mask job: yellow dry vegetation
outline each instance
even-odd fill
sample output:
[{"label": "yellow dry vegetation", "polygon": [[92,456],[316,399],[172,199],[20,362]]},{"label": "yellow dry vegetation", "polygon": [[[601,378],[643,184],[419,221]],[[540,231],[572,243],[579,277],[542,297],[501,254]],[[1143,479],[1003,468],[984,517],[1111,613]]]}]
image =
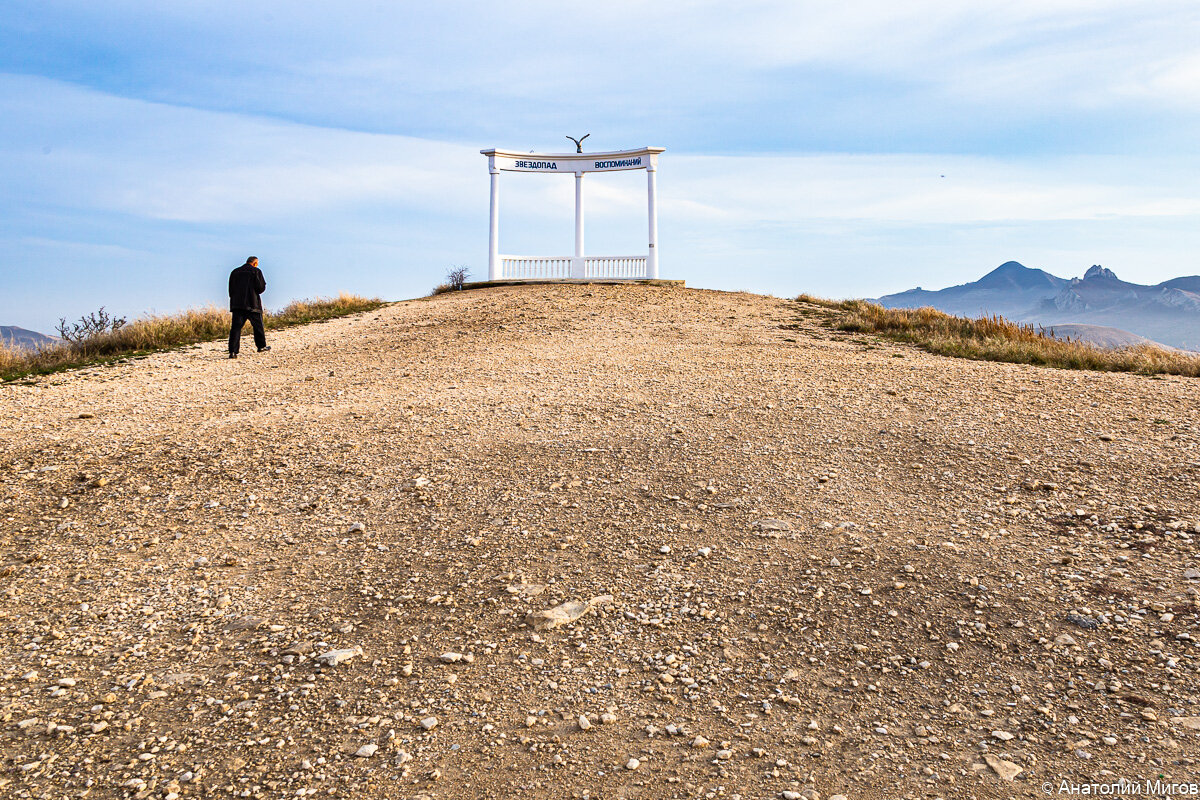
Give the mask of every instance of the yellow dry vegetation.
[{"label": "yellow dry vegetation", "polygon": [[1146,345],[1117,349],[1104,349],[1082,341],[1056,339],[1033,325],[1016,323],[997,315],[973,319],[954,316],[929,307],[914,309],[890,309],[861,300],[831,301],[804,294],[796,299],[834,312],[832,323],[838,330],[882,335],[887,338],[914,344],[931,353],[970,359],[1020,363],[1061,368],[1149,374],[1171,374],[1192,377],[1200,376],[1200,356]]}]

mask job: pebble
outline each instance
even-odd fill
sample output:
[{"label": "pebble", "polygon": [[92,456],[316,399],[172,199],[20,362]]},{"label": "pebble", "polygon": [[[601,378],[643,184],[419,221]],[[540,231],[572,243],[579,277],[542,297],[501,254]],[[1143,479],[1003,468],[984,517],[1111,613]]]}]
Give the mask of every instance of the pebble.
[{"label": "pebble", "polygon": [[580,730],[586,731],[592,728],[592,723],[588,719],[586,715],[580,715],[577,720]]},{"label": "pebble", "polygon": [[1081,628],[1088,630],[1093,630],[1099,628],[1099,623],[1090,618],[1075,614],[1068,614],[1064,617],[1067,621]]},{"label": "pebble", "polygon": [[641,764],[640,760],[632,757],[625,763],[625,768],[629,770],[635,770],[639,768]]},{"label": "pebble", "polygon": [[368,758],[373,756],[378,749],[378,745],[373,743],[371,744],[364,745],[355,752],[355,756],[361,758]]},{"label": "pebble", "polygon": [[985,754],[984,759],[988,766],[999,775],[1002,780],[1007,781],[1013,781],[1023,770],[1020,766],[1012,762],[1002,759],[991,754]]},{"label": "pebble", "polygon": [[424,730],[429,731],[436,727],[439,721],[436,716],[429,716],[420,720],[420,725]]},{"label": "pebble", "polygon": [[327,666],[336,666],[347,661],[363,654],[363,650],[359,645],[352,648],[330,650],[317,656],[316,661]]},{"label": "pebble", "polygon": [[552,629],[575,621],[595,607],[611,603],[614,599],[612,595],[599,595],[588,601],[569,601],[550,609],[533,612],[525,616],[525,623],[539,632]]}]

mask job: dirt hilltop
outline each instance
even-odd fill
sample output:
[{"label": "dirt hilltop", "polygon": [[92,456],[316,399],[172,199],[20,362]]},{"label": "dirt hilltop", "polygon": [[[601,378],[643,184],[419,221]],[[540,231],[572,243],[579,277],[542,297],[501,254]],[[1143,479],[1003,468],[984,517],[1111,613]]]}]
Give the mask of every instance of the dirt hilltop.
[{"label": "dirt hilltop", "polygon": [[594,285],[520,287],[453,293],[271,335],[272,352],[228,361],[219,342],[0,390],[0,797],[723,798],[1043,797],[1081,783],[1197,781],[1200,774],[1200,451],[1200,382],[953,360],[821,326],[823,310],[786,299],[675,288]]}]

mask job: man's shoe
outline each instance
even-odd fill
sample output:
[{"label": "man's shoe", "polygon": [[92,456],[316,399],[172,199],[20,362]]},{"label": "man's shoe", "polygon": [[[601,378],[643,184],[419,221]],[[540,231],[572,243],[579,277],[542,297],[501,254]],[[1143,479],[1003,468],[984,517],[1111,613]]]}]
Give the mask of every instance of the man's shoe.
[{"label": "man's shoe", "polygon": [[266,347],[259,348],[257,352],[263,352],[270,351],[272,347],[268,346],[264,346]]},{"label": "man's shoe", "polygon": [[229,353],[228,358],[232,359],[236,359],[239,355],[236,353],[231,353],[233,352]]}]

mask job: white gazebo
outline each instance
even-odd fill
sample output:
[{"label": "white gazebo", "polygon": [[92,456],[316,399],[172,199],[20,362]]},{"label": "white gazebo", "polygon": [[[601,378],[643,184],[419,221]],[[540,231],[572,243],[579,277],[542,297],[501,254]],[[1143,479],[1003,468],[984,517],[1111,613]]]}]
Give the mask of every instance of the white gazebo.
[{"label": "white gazebo", "polygon": [[[543,154],[492,149],[480,151],[489,158],[490,183],[489,280],[636,279],[658,279],[656,180],[657,158],[664,148],[646,147],[641,149],[596,153]],[[501,171],[575,174],[575,251],[573,256],[529,256],[501,255],[499,251],[499,175]],[[644,169],[647,173],[648,215],[648,252],[644,255],[614,256],[584,256],[584,224],[583,177],[586,172],[601,172]]]}]

